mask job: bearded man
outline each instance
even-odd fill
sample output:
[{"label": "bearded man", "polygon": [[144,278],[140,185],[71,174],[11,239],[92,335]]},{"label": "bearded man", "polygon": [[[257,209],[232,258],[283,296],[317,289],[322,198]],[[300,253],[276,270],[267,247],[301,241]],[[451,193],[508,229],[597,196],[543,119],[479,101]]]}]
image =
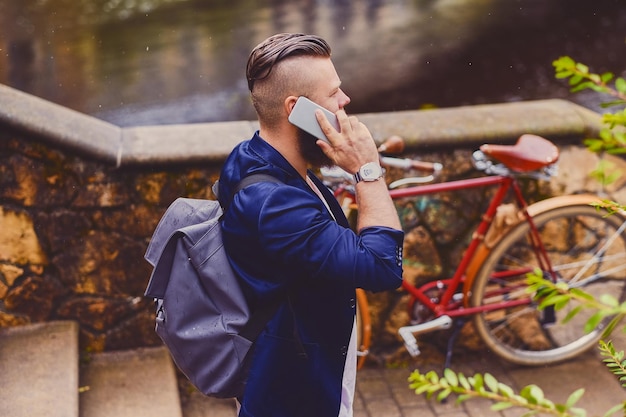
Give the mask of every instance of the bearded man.
[{"label": "bearded man", "polygon": [[[241,143],[231,152],[222,169],[219,184],[220,201],[227,209],[222,221],[224,246],[252,310],[278,299],[285,300],[254,344],[245,392],[239,400],[239,417],[351,417],[356,378],[355,288],[378,291],[395,289],[401,285],[403,232],[384,180],[375,143],[367,127],[354,116],[348,116],[343,108],[351,101],[341,88],[341,81],[331,60],[331,50],[327,42],[318,36],[284,33],[270,37],[253,49],[249,57],[246,72],[251,97],[261,127],[252,138]],[[311,169],[325,165],[336,165],[355,175],[355,187],[359,213],[356,231],[351,230],[340,206]],[[288,121],[290,114],[300,96],[306,97],[337,115],[340,130],[335,129],[320,111],[315,115],[327,140],[313,137]],[[282,182],[255,182],[233,195],[233,190],[240,181],[253,173],[269,174]]]}]

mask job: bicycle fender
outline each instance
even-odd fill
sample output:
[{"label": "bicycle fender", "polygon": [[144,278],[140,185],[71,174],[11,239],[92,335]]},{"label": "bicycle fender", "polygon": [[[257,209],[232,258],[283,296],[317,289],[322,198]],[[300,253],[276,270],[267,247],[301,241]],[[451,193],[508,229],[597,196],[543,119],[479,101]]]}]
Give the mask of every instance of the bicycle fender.
[{"label": "bicycle fender", "polygon": [[[574,195],[566,195],[553,197],[539,201],[528,206],[526,211],[532,218],[557,207],[579,205],[589,205],[595,203],[599,203],[603,200],[596,195],[588,194],[578,194]],[[463,297],[465,307],[469,307],[469,298],[475,277],[480,270],[482,265],[491,252],[491,248],[495,246],[497,242],[489,247],[481,242],[476,251],[466,270],[463,288]]]},{"label": "bicycle fender", "polygon": [[589,194],[578,194],[574,195],[568,195],[553,197],[534,203],[528,206],[527,211],[530,216],[533,217],[540,214],[558,207],[576,205],[589,205],[593,203],[598,203],[602,202],[602,199],[595,195]]}]

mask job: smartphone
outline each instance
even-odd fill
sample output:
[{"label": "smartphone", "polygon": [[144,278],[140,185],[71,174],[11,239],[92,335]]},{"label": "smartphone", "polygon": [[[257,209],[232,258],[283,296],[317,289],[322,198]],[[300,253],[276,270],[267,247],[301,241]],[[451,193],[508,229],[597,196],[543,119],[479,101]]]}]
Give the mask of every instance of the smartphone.
[{"label": "smartphone", "polygon": [[298,99],[288,119],[291,123],[317,138],[328,142],[328,140],[324,134],[315,116],[315,110],[318,109],[322,110],[326,117],[334,128],[339,131],[340,130],[338,121],[336,115],[305,97],[301,95]]}]

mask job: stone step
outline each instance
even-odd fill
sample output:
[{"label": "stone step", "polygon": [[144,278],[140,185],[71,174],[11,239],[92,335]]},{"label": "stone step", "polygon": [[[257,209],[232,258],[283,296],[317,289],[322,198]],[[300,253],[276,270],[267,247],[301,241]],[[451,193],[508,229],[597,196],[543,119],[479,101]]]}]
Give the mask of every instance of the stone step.
[{"label": "stone step", "polygon": [[0,416],[23,417],[78,417],[79,408],[78,401],[78,327],[75,322],[59,321],[0,329]]},{"label": "stone step", "polygon": [[164,347],[144,348],[129,351],[116,351],[94,354],[80,370],[80,417],[182,417],[176,374],[168,352]]},{"label": "stone step", "polygon": [[184,394],[185,398],[182,402],[182,409],[183,417],[237,417],[237,410],[236,401],[233,399],[222,399],[206,397],[190,385],[188,385],[188,388]]}]

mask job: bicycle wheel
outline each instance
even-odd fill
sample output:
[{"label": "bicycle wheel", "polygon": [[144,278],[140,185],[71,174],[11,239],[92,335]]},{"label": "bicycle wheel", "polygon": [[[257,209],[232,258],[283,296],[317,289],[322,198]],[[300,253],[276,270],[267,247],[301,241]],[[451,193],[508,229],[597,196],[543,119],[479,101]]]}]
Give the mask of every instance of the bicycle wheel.
[{"label": "bicycle wheel", "polygon": [[[596,345],[609,318],[590,333],[585,333],[584,326],[594,311],[584,309],[566,324],[562,322],[567,313],[576,307],[577,303],[573,300],[563,309],[556,312],[552,309],[538,310],[537,305],[526,292],[526,274],[539,267],[536,254],[529,238],[529,223],[522,222],[509,231],[493,249],[482,266],[473,286],[470,300],[472,306],[484,306],[497,303],[520,301],[521,305],[477,314],[474,321],[477,331],[489,349],[508,361],[523,365],[544,365],[572,358]],[[624,300],[626,281],[626,236],[623,230],[624,217],[618,214],[607,217],[588,204],[579,204],[551,208],[533,217],[536,226],[558,281],[566,282],[572,287],[580,288],[596,297],[605,294],[611,294],[620,300]]]},{"label": "bicycle wheel", "polygon": [[356,292],[357,297],[356,298],[357,305],[356,312],[357,347],[358,351],[357,352],[358,357],[357,360],[357,369],[360,369],[363,365],[366,359],[367,354],[368,354],[371,341],[371,324],[369,312],[369,306],[365,291],[361,289],[357,289]]}]

